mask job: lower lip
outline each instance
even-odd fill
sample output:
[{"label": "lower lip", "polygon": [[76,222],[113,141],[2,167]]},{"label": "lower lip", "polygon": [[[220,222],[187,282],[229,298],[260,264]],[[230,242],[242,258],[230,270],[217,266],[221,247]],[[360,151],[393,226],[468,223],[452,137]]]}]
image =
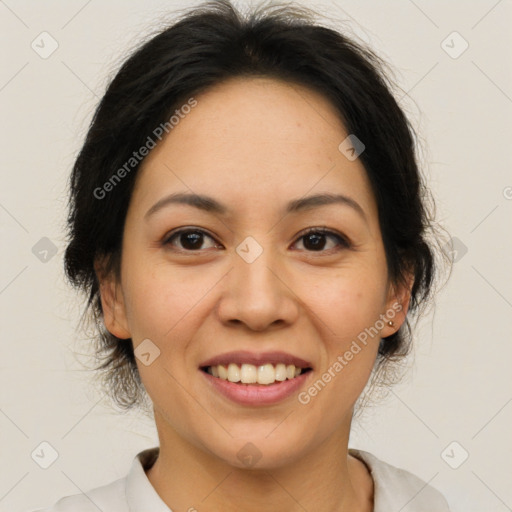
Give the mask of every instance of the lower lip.
[{"label": "lower lip", "polygon": [[214,389],[226,397],[235,402],[242,405],[269,405],[277,403],[289,397],[299,390],[304,384],[312,372],[311,370],[296,377],[295,378],[267,385],[255,384],[239,384],[215,377],[199,369]]}]

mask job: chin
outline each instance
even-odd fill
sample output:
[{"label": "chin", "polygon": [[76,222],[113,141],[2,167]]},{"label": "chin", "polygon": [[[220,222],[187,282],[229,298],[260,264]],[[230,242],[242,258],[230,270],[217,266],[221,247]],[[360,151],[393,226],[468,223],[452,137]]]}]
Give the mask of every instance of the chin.
[{"label": "chin", "polygon": [[298,434],[294,436],[284,432],[268,436],[272,429],[266,429],[261,434],[255,433],[253,429],[251,434],[240,436],[235,435],[223,446],[212,447],[212,452],[231,466],[241,469],[253,470],[276,469],[294,463],[295,460],[301,456],[297,450],[299,446],[302,453],[304,449],[304,437]]}]

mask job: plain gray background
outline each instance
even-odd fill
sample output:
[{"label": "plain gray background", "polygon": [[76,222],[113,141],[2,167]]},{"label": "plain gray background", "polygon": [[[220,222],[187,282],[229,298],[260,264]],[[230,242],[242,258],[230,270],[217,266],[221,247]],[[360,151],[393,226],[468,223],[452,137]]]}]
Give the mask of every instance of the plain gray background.
[{"label": "plain gray background", "polygon": [[[410,470],[443,492],[455,512],[512,511],[511,462],[512,389],[510,384],[512,293],[511,259],[512,181],[510,148],[512,133],[512,36],[510,30],[512,2],[504,0],[452,1],[348,1],[301,2],[331,17],[332,25],[370,44],[395,69],[400,103],[420,134],[422,165],[437,201],[438,217],[456,240],[459,255],[450,280],[438,297],[436,308],[418,327],[414,360],[404,380],[380,406],[367,411],[352,433],[351,446],[370,451],[388,462]],[[137,414],[119,414],[111,410],[83,364],[88,360],[77,353],[86,351],[76,330],[81,308],[80,298],[65,283],[62,266],[67,177],[92,115],[110,77],[132,46],[175,10],[198,2],[133,0],[47,2],[0,0],[0,43],[2,50],[0,89],[2,164],[0,195],[1,251],[0,299],[2,346],[0,381],[0,511],[19,512],[51,504],[62,496],[82,492],[124,476],[137,452],[158,442],[152,422]],[[44,470],[30,456],[45,441],[58,452],[58,459]],[[57,44],[54,54],[41,56]]]}]

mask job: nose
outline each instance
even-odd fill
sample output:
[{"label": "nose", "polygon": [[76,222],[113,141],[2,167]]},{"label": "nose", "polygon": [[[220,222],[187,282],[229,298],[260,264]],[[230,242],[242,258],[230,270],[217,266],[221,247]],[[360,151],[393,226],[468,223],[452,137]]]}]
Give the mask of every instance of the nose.
[{"label": "nose", "polygon": [[249,262],[245,260],[235,252],[233,258],[233,266],[223,280],[224,286],[217,308],[217,313],[222,322],[228,324],[242,324],[254,331],[261,331],[288,326],[295,322],[300,312],[300,301],[290,282],[289,272],[285,271],[283,264],[278,261],[277,257],[272,256],[270,250],[265,249],[254,261]]}]

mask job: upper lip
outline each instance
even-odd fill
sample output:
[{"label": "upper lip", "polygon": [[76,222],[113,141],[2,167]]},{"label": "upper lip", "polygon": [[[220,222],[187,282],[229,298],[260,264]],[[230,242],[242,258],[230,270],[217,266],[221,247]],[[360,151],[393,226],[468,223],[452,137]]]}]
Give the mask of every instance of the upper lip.
[{"label": "upper lip", "polygon": [[299,368],[312,368],[311,363],[303,359],[288,353],[277,351],[258,353],[247,351],[234,351],[215,356],[201,363],[199,367],[205,367],[221,365],[228,366],[231,362],[238,365],[245,364],[251,364],[256,366],[269,363],[274,365],[278,364],[293,365]]}]

